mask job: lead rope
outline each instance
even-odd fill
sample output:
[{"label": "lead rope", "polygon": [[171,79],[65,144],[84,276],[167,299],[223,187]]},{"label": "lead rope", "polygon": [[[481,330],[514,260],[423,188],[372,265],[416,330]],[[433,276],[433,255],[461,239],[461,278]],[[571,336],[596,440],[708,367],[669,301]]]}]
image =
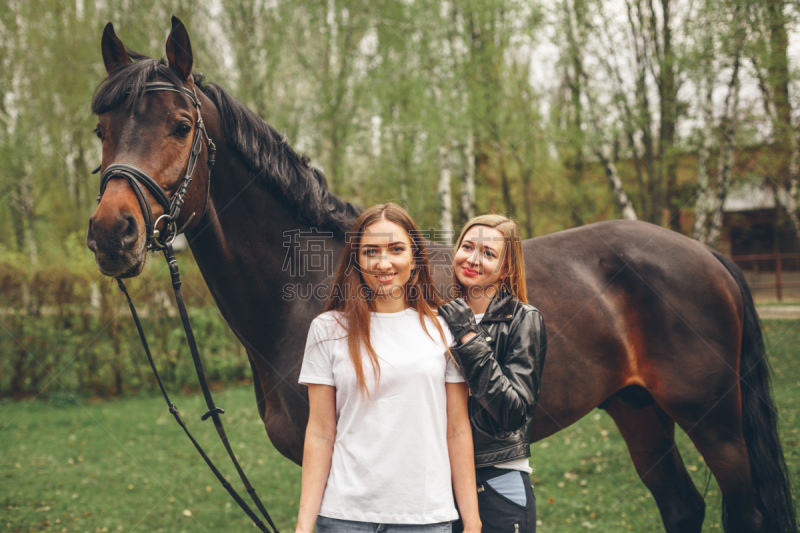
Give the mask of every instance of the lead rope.
[{"label": "lead rope", "polygon": [[[209,410],[200,419],[204,421],[210,417],[214,422],[215,427],[237,471],[242,482],[251,498],[272,529],[272,533],[279,533],[270,516],[239,464],[227,438],[222,422],[219,415],[224,413],[223,409],[215,406],[210,390],[207,383],[180,288],[180,280],[178,267],[171,244],[167,244],[163,251],[169,267],[177,304],[200,384]],[[196,448],[203,459],[229,494],[262,532],[270,533],[266,526],[219,471],[189,431],[179,413],[177,408],[170,400],[156,367],[138,316],[132,301],[121,278],[115,278],[121,291],[125,295],[150,365],[170,412]]]}]

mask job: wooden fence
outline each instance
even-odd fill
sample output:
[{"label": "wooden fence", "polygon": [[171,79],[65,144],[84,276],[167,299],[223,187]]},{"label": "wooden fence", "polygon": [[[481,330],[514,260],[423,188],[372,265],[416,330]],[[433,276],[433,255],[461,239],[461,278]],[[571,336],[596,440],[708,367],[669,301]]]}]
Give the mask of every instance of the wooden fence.
[{"label": "wooden fence", "polygon": [[770,253],[764,254],[735,255],[731,257],[745,273],[751,290],[756,298],[766,298],[774,292],[774,297],[779,301],[800,299],[800,253]]}]

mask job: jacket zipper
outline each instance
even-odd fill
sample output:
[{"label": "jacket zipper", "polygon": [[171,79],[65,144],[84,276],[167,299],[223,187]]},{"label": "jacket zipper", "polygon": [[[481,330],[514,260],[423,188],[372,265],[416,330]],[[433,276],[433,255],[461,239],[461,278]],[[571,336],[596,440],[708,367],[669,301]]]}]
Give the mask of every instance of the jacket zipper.
[{"label": "jacket zipper", "polygon": [[[492,329],[495,324],[493,323],[489,325],[487,329],[487,333],[490,334]],[[468,387],[468,396],[473,396],[473,392],[471,388],[472,387]],[[491,337],[490,335],[487,339],[487,341],[491,339]]]}]

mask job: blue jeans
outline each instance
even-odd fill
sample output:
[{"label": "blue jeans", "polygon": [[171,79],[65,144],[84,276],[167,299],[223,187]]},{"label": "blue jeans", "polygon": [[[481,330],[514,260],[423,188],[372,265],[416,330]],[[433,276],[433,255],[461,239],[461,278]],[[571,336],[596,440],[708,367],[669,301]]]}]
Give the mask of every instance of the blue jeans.
[{"label": "blue jeans", "polygon": [[383,524],[343,520],[325,517],[320,515],[317,519],[316,524],[316,532],[319,533],[451,533],[451,522],[445,522],[433,524]]}]

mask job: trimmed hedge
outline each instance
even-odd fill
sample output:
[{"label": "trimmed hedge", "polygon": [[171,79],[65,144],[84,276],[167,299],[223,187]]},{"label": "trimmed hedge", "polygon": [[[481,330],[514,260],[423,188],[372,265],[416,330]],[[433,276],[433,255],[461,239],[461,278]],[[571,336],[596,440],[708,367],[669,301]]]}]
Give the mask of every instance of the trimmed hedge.
[{"label": "trimmed hedge", "polygon": [[[22,396],[81,392],[105,396],[150,390],[157,388],[124,297],[114,281],[85,266],[49,265],[27,270],[20,263],[0,260],[0,396]],[[197,382],[191,357],[174,301],[174,297],[166,267],[160,261],[153,261],[141,276],[125,282],[140,314],[151,349],[163,379],[169,388],[197,387]],[[186,253],[179,260],[182,272],[183,292],[209,381],[241,381],[251,377],[246,352],[222,319],[195,263]]]}]

